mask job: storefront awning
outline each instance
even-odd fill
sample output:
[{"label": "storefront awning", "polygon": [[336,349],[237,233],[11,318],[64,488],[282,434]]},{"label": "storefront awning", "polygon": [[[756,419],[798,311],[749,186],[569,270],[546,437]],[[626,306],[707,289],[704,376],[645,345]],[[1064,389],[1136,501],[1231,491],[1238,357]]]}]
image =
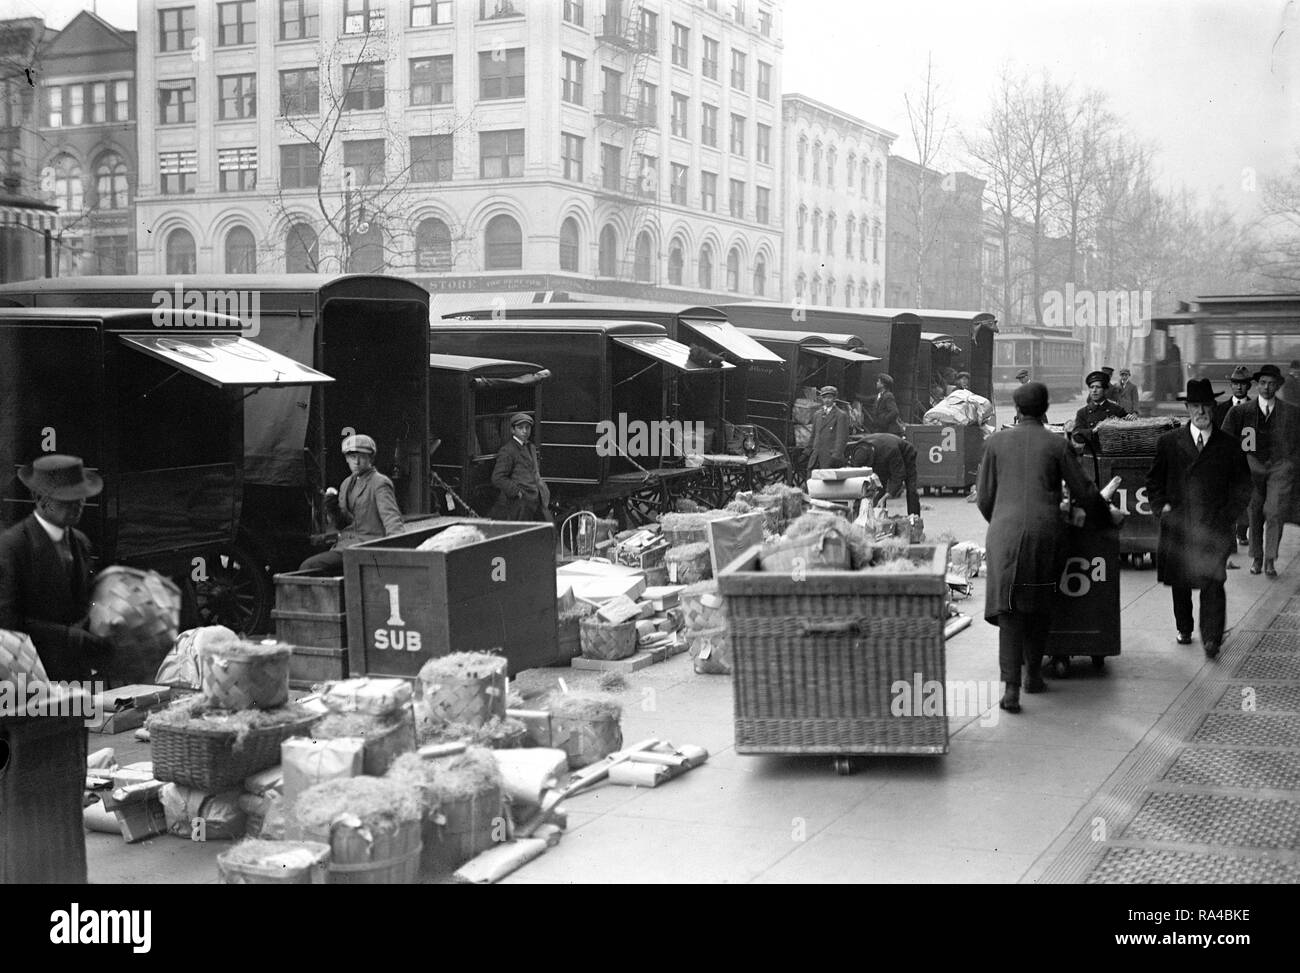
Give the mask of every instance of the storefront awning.
[{"label": "storefront awning", "polygon": [[882,359],[855,351],[842,349],[830,346],[823,346],[801,345],[801,350],[817,356],[836,359],[852,363],[877,362]]},{"label": "storefront awning", "polygon": [[244,338],[226,335],[186,336],[120,335],[122,341],[131,347],[212,385],[224,387],[301,386],[333,383],[333,378]]},{"label": "storefront awning", "polygon": [[57,227],[57,209],[39,204],[27,205],[0,201],[0,227],[20,226],[37,231],[55,231]]},{"label": "storefront awning", "polygon": [[783,358],[765,347],[753,338],[745,334],[728,322],[723,322],[683,319],[684,324],[703,337],[713,342],[741,360],[752,362],[785,363]]},{"label": "storefront awning", "polygon": [[535,385],[551,378],[552,373],[547,369],[543,369],[536,372],[523,374],[515,376],[474,376],[473,381],[474,388],[488,389]]},{"label": "storefront awning", "polygon": [[613,341],[632,350],[670,366],[681,372],[691,374],[717,372],[736,367],[729,363],[725,363],[719,368],[702,365],[690,360],[690,347],[666,337],[656,336],[613,336]]}]

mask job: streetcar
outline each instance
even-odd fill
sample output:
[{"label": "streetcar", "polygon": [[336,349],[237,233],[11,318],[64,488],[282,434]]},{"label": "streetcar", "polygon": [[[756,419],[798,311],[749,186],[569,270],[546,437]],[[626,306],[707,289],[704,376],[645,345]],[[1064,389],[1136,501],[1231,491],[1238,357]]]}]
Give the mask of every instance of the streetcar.
[{"label": "streetcar", "polygon": [[997,335],[994,345],[993,390],[998,397],[1008,399],[1020,383],[1016,376],[1021,369],[1028,369],[1031,380],[1046,385],[1053,398],[1071,398],[1079,395],[1084,377],[1085,344],[1083,340],[1061,335],[1045,334],[1040,331]]}]

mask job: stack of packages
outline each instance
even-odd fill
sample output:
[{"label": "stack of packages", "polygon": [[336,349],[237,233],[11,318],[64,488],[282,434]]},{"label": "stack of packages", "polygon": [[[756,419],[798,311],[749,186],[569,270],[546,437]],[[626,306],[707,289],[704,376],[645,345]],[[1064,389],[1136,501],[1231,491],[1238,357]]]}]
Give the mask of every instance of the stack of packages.
[{"label": "stack of packages", "polygon": [[727,674],[731,672],[727,619],[724,603],[716,580],[707,580],[685,587],[679,594],[684,635],[688,649],[694,661],[694,670],[700,674]]},{"label": "stack of packages", "polygon": [[890,515],[884,508],[865,503],[860,508],[855,524],[863,528],[869,536],[878,541],[890,538],[901,538],[909,543],[925,543],[924,520],[918,515]]},{"label": "stack of packages", "polygon": [[580,654],[583,659],[608,661],[628,659],[643,652],[662,652],[668,655],[685,648],[675,634],[681,627],[680,613],[674,611],[676,594],[683,586],[670,584],[647,587],[645,574],[627,566],[588,561],[576,561],[558,568],[558,579],[561,590],[558,602],[561,663],[570,662]]},{"label": "stack of packages", "polygon": [[614,562],[643,571],[649,584],[663,584],[667,579],[667,570],[665,566],[665,555],[670,545],[662,533],[659,524],[622,532],[616,535],[613,550]]},{"label": "stack of packages", "polygon": [[986,439],[996,431],[995,410],[991,401],[968,390],[956,389],[924,414],[923,419],[924,423],[932,425],[978,426]]},{"label": "stack of packages", "polygon": [[[245,800],[246,779],[260,781],[260,773],[278,765],[282,741],[306,732],[319,716],[308,707],[289,703],[289,646],[274,642],[251,643],[232,638],[208,638],[201,654],[201,693],[182,699],[147,718],[153,757],[150,778],[112,792],[111,801],[127,804],[133,840],[165,832],[192,840],[234,839],[244,835],[250,809],[256,813],[264,809]],[[257,797],[272,788],[258,784]]]},{"label": "stack of packages", "polygon": [[893,529],[872,533],[870,526],[874,521],[861,517],[853,523],[833,513],[821,511],[810,511],[791,523],[783,537],[766,539],[759,554],[759,567],[761,571],[786,573],[800,581],[806,573],[821,571],[851,571],[874,574],[914,573],[928,570],[933,557],[933,547],[914,545],[907,536],[898,536]]}]

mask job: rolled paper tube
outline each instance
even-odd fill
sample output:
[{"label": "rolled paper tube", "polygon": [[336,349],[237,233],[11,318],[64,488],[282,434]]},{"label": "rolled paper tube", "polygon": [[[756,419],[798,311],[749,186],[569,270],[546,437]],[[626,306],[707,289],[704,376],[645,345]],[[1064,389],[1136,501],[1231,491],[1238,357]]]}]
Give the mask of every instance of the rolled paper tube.
[{"label": "rolled paper tube", "polygon": [[523,838],[507,843],[499,844],[481,853],[454,872],[454,877],[462,883],[477,884],[493,884],[545,852],[549,846],[547,840],[542,838]]},{"label": "rolled paper tube", "polygon": [[1112,499],[1122,482],[1122,478],[1116,475],[1108,482],[1104,488],[1100,491],[1102,498],[1108,502]]},{"label": "rolled paper tube", "polygon": [[435,759],[464,752],[467,748],[467,744],[462,741],[458,742],[430,744],[420,747],[417,752],[422,759]]},{"label": "rolled paper tube", "polygon": [[564,750],[546,748],[494,750],[492,754],[501,773],[503,788],[512,801],[524,805],[539,806],[547,789],[554,787],[557,779],[567,771],[567,756]]},{"label": "rolled paper tube", "polygon": [[610,783],[631,786],[652,787],[669,778],[670,768],[654,764],[636,763],[630,761],[611,766],[608,777]]}]

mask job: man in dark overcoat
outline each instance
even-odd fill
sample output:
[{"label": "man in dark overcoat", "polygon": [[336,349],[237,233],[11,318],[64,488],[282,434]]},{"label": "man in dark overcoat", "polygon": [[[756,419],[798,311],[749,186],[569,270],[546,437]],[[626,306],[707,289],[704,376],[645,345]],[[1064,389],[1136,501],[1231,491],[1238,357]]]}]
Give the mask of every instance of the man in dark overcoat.
[{"label": "man in dark overcoat", "polygon": [[843,465],[843,455],[849,434],[849,418],[847,413],[836,405],[838,391],[836,387],[827,385],[818,390],[821,406],[813,416],[809,458],[807,470],[810,475],[814,469],[836,468]]},{"label": "man in dark overcoat", "polygon": [[[1234,407],[1247,404],[1250,400],[1249,390],[1254,380],[1252,371],[1244,365],[1237,365],[1229,376],[1231,395],[1216,403],[1212,421],[1215,428],[1221,428],[1228,412]],[[1239,515],[1235,526],[1236,534],[1236,545],[1240,547],[1248,544],[1248,513],[1244,508]],[[1236,569],[1237,565],[1229,561],[1226,567]]]},{"label": "man in dark overcoat", "polygon": [[35,499],[35,511],[0,535],[0,628],[29,634],[51,682],[90,680],[93,670],[104,671],[111,663],[114,649],[109,641],[91,634],[86,627],[92,584],[92,564],[88,537],[74,527],[80,521],[87,500],[100,494],[104,485],[101,477],[85,468],[81,458],[48,454],[19,470],[19,478]]},{"label": "man in dark overcoat", "polygon": [[898,498],[906,492],[906,506],[908,514],[920,515],[921,509],[917,485],[917,453],[915,448],[907,439],[887,433],[875,433],[862,436],[853,447],[851,466],[870,466],[882,483],[881,490],[873,500],[878,502],[881,497]]},{"label": "man in dark overcoat", "polygon": [[497,454],[491,479],[492,484],[499,492],[499,497],[489,514],[492,519],[515,521],[538,521],[551,522],[549,489],[541,477],[537,448],[530,440],[534,420],[529,414],[520,412],[510,418],[511,435],[503,444]]},{"label": "man in dark overcoat", "polygon": [[987,574],[985,620],[999,627],[999,657],[1002,680],[1007,687],[999,706],[1010,712],[1020,712],[1021,665],[1027,667],[1025,690],[1030,693],[1042,691],[1041,663],[1046,651],[1054,598],[1067,556],[1067,527],[1060,508],[1063,480],[1073,499],[1095,516],[1110,516],[1096,486],[1088,479],[1065,439],[1045,429],[1043,422],[1049,403],[1048,389],[1042,383],[1032,382],[1020,386],[1012,393],[1019,421],[1013,428],[997,432],[987,440],[977,480],[977,506],[989,525],[986,540]]},{"label": "man in dark overcoat", "polygon": [[1285,381],[1277,365],[1266,364],[1254,376],[1259,392],[1256,399],[1230,409],[1223,423],[1223,430],[1237,440],[1246,456],[1253,482],[1253,491],[1248,509],[1249,523],[1249,551],[1252,559],[1251,574],[1263,572],[1270,578],[1277,578],[1276,561],[1284,524],[1289,513],[1297,467],[1300,463],[1300,408],[1277,399],[1277,391]]},{"label": "man in dark overcoat", "polygon": [[1188,381],[1185,398],[1189,423],[1160,437],[1146,483],[1149,501],[1159,517],[1159,537],[1156,561],[1158,579],[1172,589],[1178,644],[1190,644],[1193,627],[1192,589],[1200,589],[1200,629],[1203,648],[1208,659],[1217,656],[1222,642],[1226,617],[1225,562],[1235,543],[1235,522],[1250,500],[1251,474],[1239,442],[1212,424],[1216,399],[1209,380],[1195,379]]}]

